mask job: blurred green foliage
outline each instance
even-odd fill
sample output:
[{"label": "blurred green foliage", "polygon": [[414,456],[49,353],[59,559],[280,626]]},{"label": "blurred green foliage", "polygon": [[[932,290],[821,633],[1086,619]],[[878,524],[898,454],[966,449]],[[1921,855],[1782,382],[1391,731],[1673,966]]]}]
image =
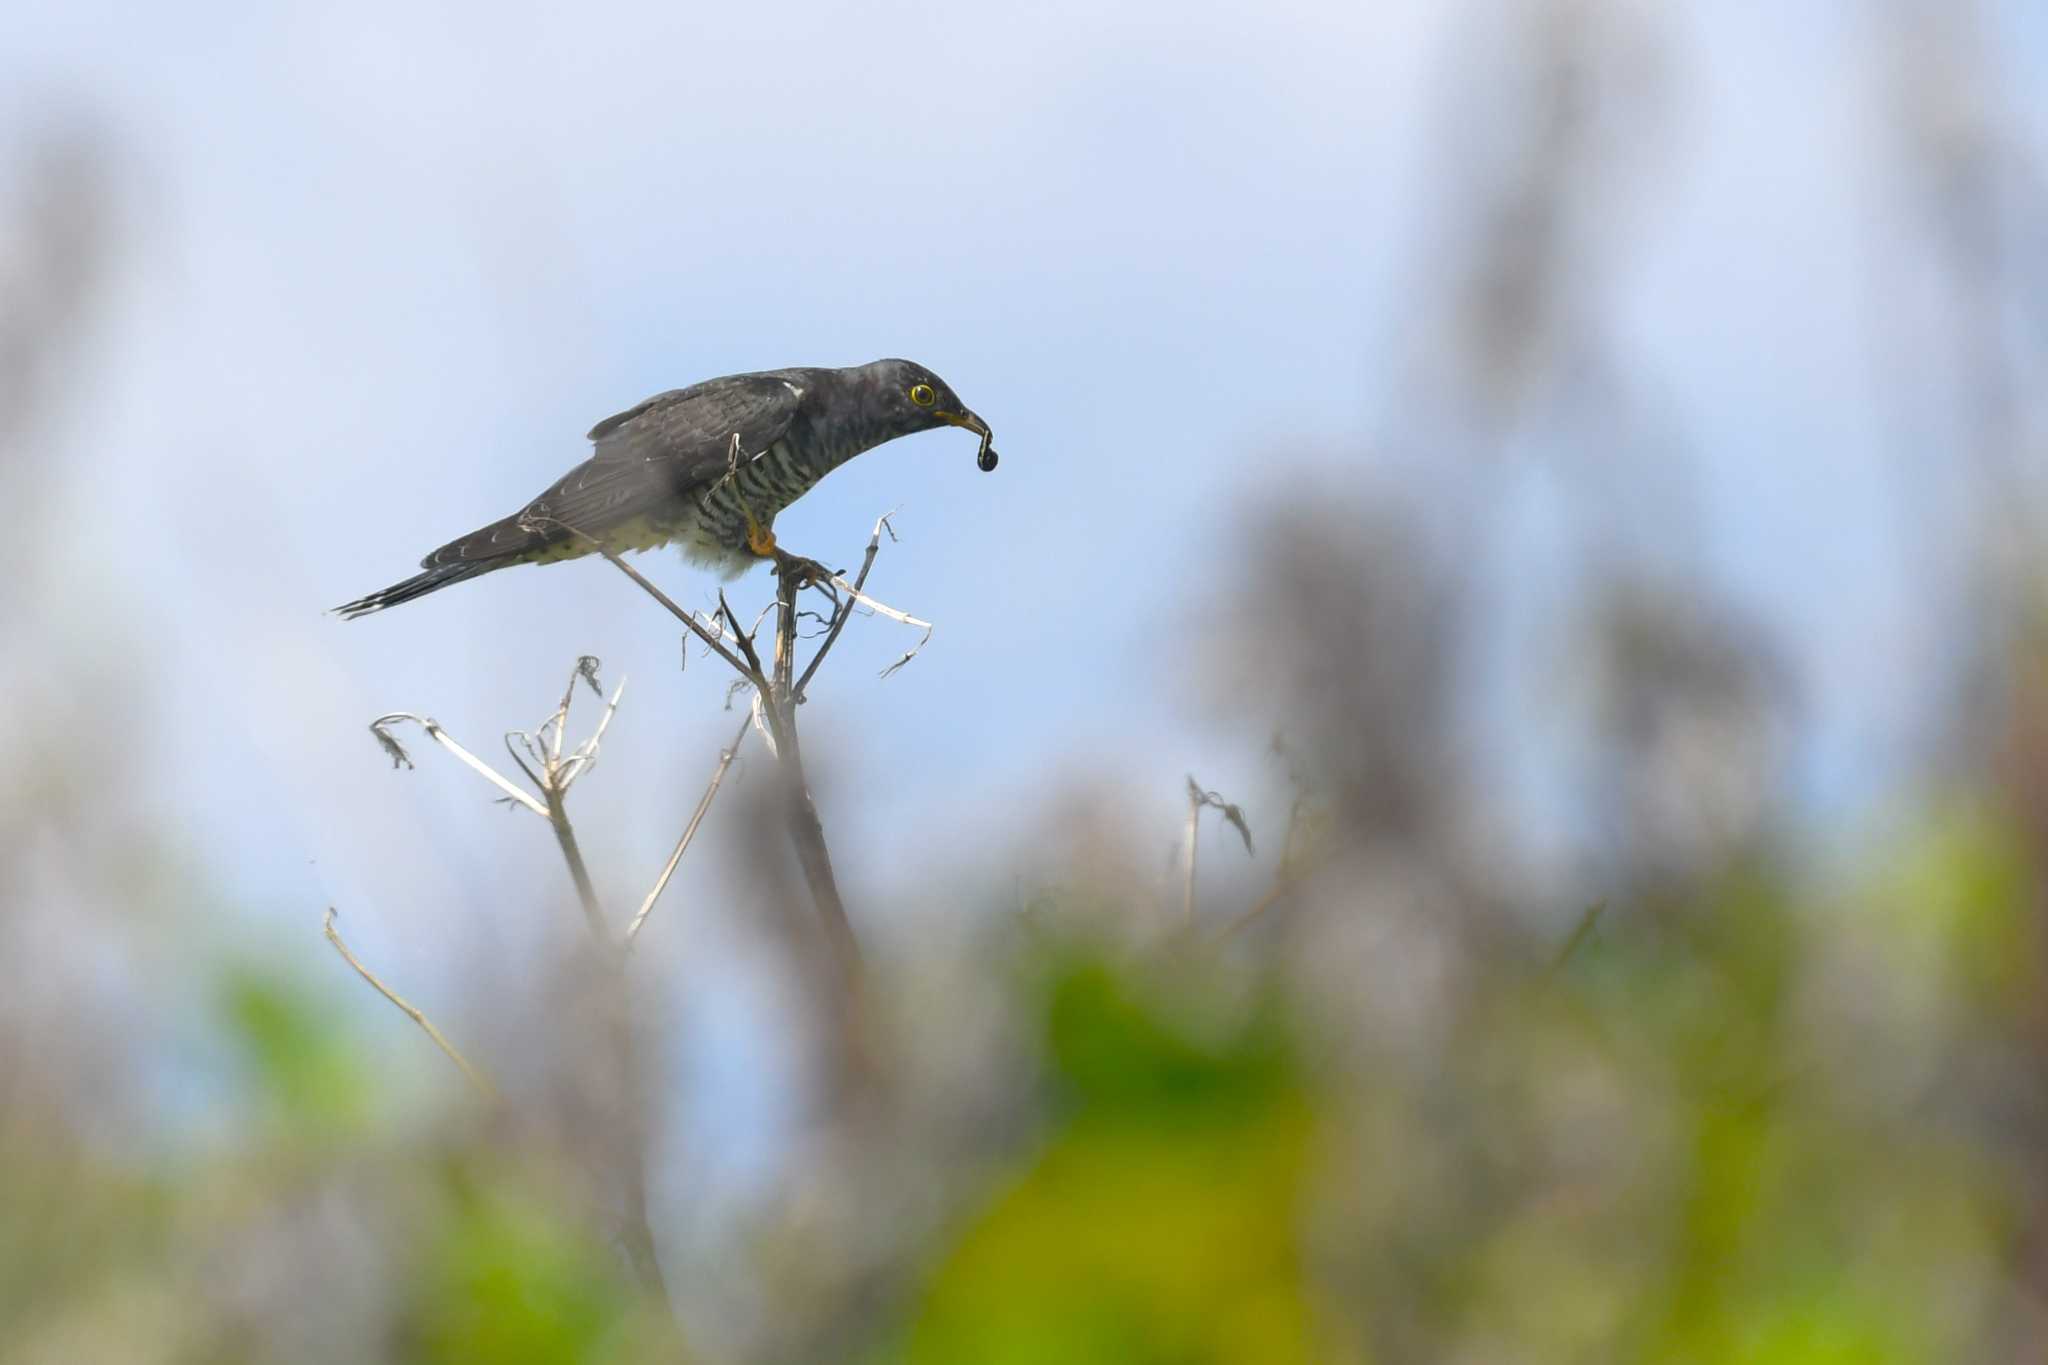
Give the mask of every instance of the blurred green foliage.
[{"label": "blurred green foliage", "polygon": [[[1261,938],[1108,941],[1038,914],[1022,948],[948,967],[1004,994],[1026,1046],[991,1063],[1025,1121],[985,1142],[974,1171],[927,1166],[958,1198],[895,1251],[894,1290],[862,1291],[860,1312],[795,1293],[767,1310],[817,1322],[830,1358],[980,1365],[1455,1360],[1928,1363],[1990,1358],[2035,1226],[2027,1111],[2008,1087],[2043,1055],[2036,864],[2016,825],[1982,804],[1932,815],[1840,893],[1819,893],[1771,858],[1738,859],[1690,889],[1608,909],[1560,960],[1555,938],[1491,934],[1457,948],[1423,1018],[1396,1027],[1366,990],[1333,992],[1301,974],[1289,943],[1331,956],[1304,908],[1274,913]],[[245,1074],[220,1146],[151,1166],[52,1139],[15,1111],[1,1131],[9,1176],[0,1233],[0,1359],[559,1361],[680,1360],[684,1349],[628,1275],[586,1170],[451,1082],[438,1115],[393,1113],[329,1000],[240,966],[218,984],[219,1013]],[[717,1296],[690,1296],[692,1262],[671,1250],[685,1332],[721,1334]],[[283,1325],[251,1307],[268,1276],[294,1287],[311,1316]],[[730,1358],[820,1358],[817,1351],[734,1351]],[[912,1126],[873,1138],[874,1150],[919,1140]],[[878,1184],[868,1217],[902,1196]]]},{"label": "blurred green foliage", "polygon": [[368,1117],[369,1089],[350,1042],[334,1020],[322,1014],[307,994],[252,967],[233,967],[224,972],[219,995],[229,1034],[250,1069],[251,1096],[272,1118],[305,1139],[345,1139],[360,1131]]},{"label": "blurred green foliage", "polygon": [[1304,1361],[1312,1357],[1302,1241],[1310,1111],[1283,1034],[1265,1014],[1213,1038],[1192,1037],[1157,1004],[1141,1000],[1135,983],[1101,962],[1082,961],[1054,975],[1042,1003],[1058,1121],[1053,1137],[961,1232],[932,1278],[906,1357],[913,1362],[1149,1362]]},{"label": "blurred green foliage", "polygon": [[453,1195],[433,1243],[424,1250],[422,1273],[427,1276],[417,1302],[413,1358],[436,1362],[493,1361],[530,1365],[643,1358],[632,1342],[633,1294],[607,1250],[567,1225],[544,1205],[516,1192],[510,1180],[484,1185],[459,1166],[449,1172]]}]

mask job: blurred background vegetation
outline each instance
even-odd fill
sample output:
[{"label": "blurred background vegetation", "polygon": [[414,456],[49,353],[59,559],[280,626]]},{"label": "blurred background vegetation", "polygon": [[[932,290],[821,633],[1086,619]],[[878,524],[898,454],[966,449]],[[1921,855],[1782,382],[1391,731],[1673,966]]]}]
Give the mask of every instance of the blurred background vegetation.
[{"label": "blurred background vegetation", "polygon": [[[1245,514],[1210,530],[1231,570],[1183,607],[1175,669],[1222,744],[1254,740],[1265,762],[1255,851],[1204,809],[1195,914],[1184,918],[1181,831],[1132,816],[1129,788],[1178,793],[1185,767],[1103,773],[1051,764],[1010,848],[930,848],[900,876],[901,915],[855,904],[868,952],[868,1036],[848,1045],[808,906],[757,790],[730,793],[707,828],[754,877],[733,899],[764,927],[795,1094],[766,1178],[725,1193],[690,1180],[710,1138],[665,1132],[660,1099],[682,1047],[570,947],[415,995],[498,1083],[481,1099],[324,949],[313,904],[290,937],[206,935],[216,878],[186,857],[187,808],[144,795],[133,717],[154,684],[146,640],[112,589],[90,606],[52,586],[48,545],[91,493],[92,463],[39,459],[78,417],[52,397],[95,326],[124,173],[105,135],[81,124],[9,147],[0,274],[0,499],[18,530],[0,543],[0,1189],[0,1361],[846,1361],[985,1362],[2011,1361],[2048,1359],[2048,599],[2041,522],[2048,201],[2027,130],[2005,109],[1973,6],[1879,7],[1870,142],[1900,194],[1896,272],[1870,287],[1929,356],[1886,385],[1939,455],[1952,516],[1896,552],[1943,595],[1909,763],[1850,819],[1806,799],[1792,773],[1817,715],[1787,643],[1722,590],[1671,526],[1664,454],[1684,444],[1609,318],[1610,267],[1657,174],[1640,129],[1658,120],[1677,41],[1631,7],[1561,1],[1514,6],[1487,113],[1445,140],[1446,222],[1405,288],[1412,382],[1377,438],[1384,460],[1291,492],[1248,479]],[[1490,584],[1504,468],[1537,447],[1556,492],[1560,664],[1542,678],[1502,678]],[[1570,830],[1575,857],[1535,859],[1500,811],[1526,745],[1572,755],[1529,819]],[[623,1171],[646,1158],[669,1305],[631,1272],[617,1233]],[[1488,727],[1501,690],[1545,693],[1543,733]],[[610,1067],[606,1023],[623,1006],[643,1035],[639,1075]],[[570,921],[565,883],[497,913]]]}]

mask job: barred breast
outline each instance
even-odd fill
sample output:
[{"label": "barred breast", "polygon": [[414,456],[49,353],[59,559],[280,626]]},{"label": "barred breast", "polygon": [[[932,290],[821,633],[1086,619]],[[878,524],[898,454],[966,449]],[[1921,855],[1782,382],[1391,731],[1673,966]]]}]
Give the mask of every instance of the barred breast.
[{"label": "barred breast", "polygon": [[756,562],[746,546],[748,512],[765,529],[771,529],[776,515],[815,485],[826,470],[783,440],[717,481],[695,500],[675,536],[686,559],[732,577]]}]

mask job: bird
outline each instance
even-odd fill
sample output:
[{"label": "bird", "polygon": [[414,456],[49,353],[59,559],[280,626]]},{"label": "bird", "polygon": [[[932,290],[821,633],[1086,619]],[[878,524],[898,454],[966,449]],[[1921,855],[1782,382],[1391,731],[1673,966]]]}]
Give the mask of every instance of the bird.
[{"label": "bird", "polygon": [[349,620],[411,601],[458,582],[518,564],[560,562],[601,550],[615,554],[679,543],[686,559],[729,578],[781,553],[772,532],[775,517],[837,466],[890,440],[943,426],[962,427],[982,438],[976,462],[986,472],[998,463],[991,430],[935,373],[911,360],[885,359],[846,368],[801,367],[729,375],[661,393],[597,423],[588,433],[594,453],[516,513],[445,544],[420,560],[422,572],[333,609]]}]

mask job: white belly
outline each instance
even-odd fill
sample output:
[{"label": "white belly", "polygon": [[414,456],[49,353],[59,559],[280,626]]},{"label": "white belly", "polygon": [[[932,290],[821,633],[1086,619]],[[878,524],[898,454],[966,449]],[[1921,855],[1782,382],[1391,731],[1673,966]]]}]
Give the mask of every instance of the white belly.
[{"label": "white belly", "polygon": [[745,550],[735,552],[719,542],[710,526],[693,510],[688,522],[678,530],[674,541],[686,562],[716,572],[722,580],[732,580],[761,560]]}]

